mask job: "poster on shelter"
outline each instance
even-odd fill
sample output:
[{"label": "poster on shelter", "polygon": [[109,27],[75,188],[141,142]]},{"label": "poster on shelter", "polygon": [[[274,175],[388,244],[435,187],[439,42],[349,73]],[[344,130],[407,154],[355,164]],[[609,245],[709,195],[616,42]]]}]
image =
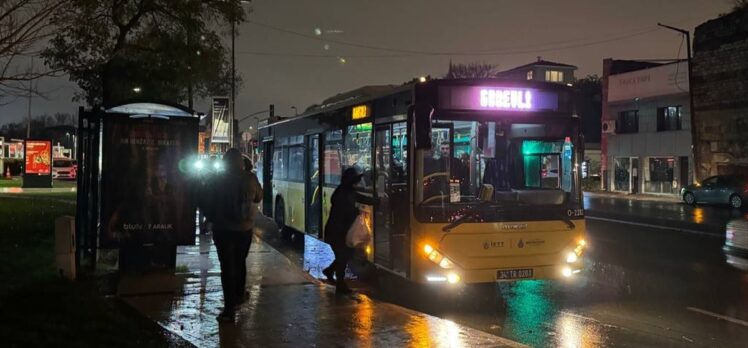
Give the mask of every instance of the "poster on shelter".
[{"label": "poster on shelter", "polygon": [[52,148],[51,141],[35,140],[27,140],[26,143],[25,166],[25,174],[38,175],[50,175],[51,171],[51,161],[52,159],[51,154]]},{"label": "poster on shelter", "polygon": [[101,198],[101,232],[100,239],[102,247],[114,247],[126,243],[130,245],[164,244],[189,245],[194,244],[195,222],[195,198],[192,189],[195,185],[189,171],[189,161],[196,157],[198,143],[198,118],[174,117],[169,119],[149,118],[131,118],[126,115],[108,115],[104,120]]},{"label": "poster on shelter", "polygon": [[212,105],[211,120],[212,124],[211,135],[211,143],[229,143],[229,118],[230,114],[229,105],[229,97],[214,97],[212,100]]}]

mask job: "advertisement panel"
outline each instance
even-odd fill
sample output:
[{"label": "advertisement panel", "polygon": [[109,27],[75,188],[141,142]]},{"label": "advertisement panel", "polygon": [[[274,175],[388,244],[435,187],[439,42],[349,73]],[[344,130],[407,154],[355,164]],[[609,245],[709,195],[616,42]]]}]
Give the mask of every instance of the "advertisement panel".
[{"label": "advertisement panel", "polygon": [[212,112],[211,143],[229,143],[229,119],[230,115],[229,110],[229,97],[214,97],[212,100]]},{"label": "advertisement panel", "polygon": [[52,146],[51,141],[41,140],[27,140],[26,145],[24,174],[29,175],[51,175]]},{"label": "advertisement panel", "polygon": [[101,189],[101,231],[100,240],[102,247],[112,247],[124,244],[131,245],[187,245],[194,244],[195,222],[195,203],[189,163],[195,158],[198,148],[198,119],[189,117],[173,117],[169,119],[151,118],[130,118],[125,115],[108,115],[104,120],[103,153]]}]

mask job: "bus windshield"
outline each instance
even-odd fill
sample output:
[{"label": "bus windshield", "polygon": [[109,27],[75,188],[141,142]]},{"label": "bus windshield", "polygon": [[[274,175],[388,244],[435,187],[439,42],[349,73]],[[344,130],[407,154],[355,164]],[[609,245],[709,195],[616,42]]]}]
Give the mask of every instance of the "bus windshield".
[{"label": "bus windshield", "polygon": [[417,160],[421,167],[418,171],[421,179],[416,196],[419,207],[428,211],[429,219],[433,219],[435,215],[452,216],[462,208],[479,203],[488,209],[522,207],[526,211],[528,206],[543,206],[568,207],[579,204],[580,183],[577,178],[577,146],[572,142],[577,128],[563,122],[553,123],[515,123],[484,121],[450,121],[440,120],[432,126],[432,149],[418,150]]}]

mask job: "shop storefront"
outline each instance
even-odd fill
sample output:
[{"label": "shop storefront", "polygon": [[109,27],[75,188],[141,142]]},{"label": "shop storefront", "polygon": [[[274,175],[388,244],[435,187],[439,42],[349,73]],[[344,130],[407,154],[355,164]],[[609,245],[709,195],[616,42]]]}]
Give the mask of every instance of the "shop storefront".
[{"label": "shop storefront", "polygon": [[[687,61],[678,61],[664,64],[656,62],[612,61],[608,60],[604,63],[606,71],[605,82],[606,98],[603,103],[604,125],[601,148],[605,175],[603,187],[614,192],[677,195],[680,189],[692,181],[693,163],[691,151],[690,113],[687,79]],[[632,70],[631,66],[640,66]]]}]

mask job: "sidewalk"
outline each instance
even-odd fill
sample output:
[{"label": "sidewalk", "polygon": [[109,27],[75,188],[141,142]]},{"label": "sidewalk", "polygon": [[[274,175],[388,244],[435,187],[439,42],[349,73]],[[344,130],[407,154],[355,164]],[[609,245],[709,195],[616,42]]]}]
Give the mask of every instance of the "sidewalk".
[{"label": "sidewalk", "polygon": [[[234,324],[219,324],[215,318],[222,308],[222,297],[219,266],[215,249],[209,237],[200,237],[196,246],[180,247],[177,256],[178,273],[174,275],[163,274],[124,277],[120,282],[118,295],[127,303],[168,330],[201,347],[393,347],[411,346],[434,347],[519,347],[523,345],[442,319],[376,300],[362,294],[342,297],[335,295],[333,287],[319,281],[300,269],[284,256],[255,236],[247,262],[248,270],[247,281],[251,299],[241,306],[238,322]],[[264,218],[258,222],[258,229],[275,228],[270,219]]]}]

